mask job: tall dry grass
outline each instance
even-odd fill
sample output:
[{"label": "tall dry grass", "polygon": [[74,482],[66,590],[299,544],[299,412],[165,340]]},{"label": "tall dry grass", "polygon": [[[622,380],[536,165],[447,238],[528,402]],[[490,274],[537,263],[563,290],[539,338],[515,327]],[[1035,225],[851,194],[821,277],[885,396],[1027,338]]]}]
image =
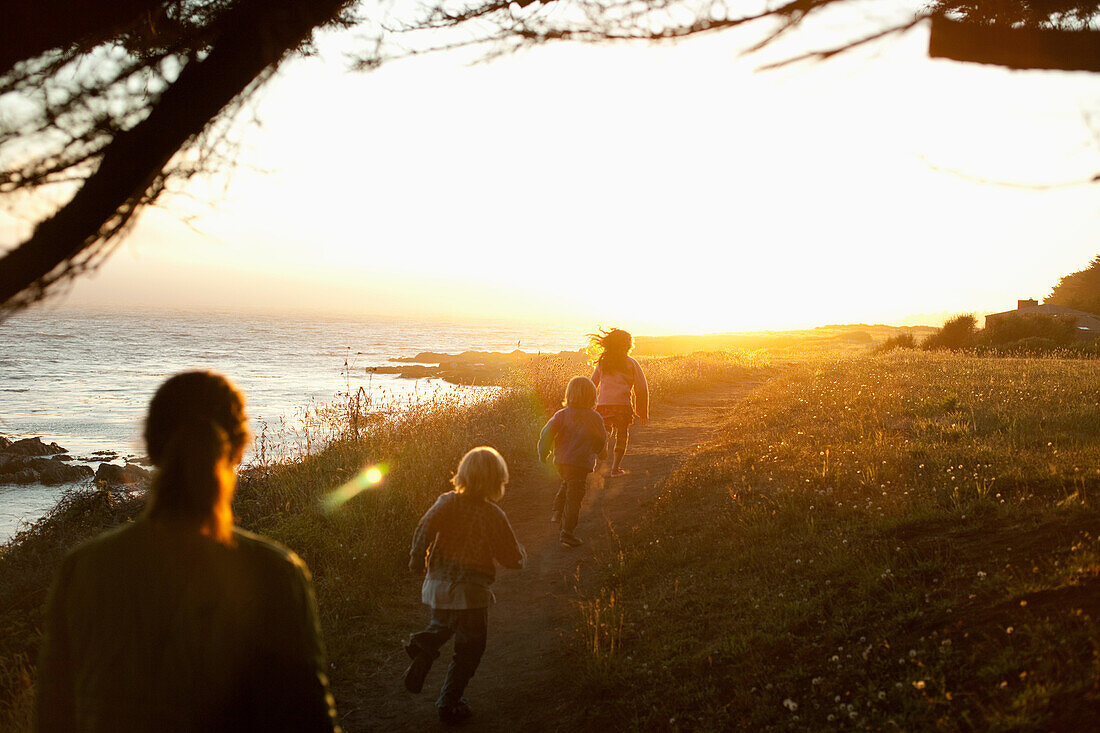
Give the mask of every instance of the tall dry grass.
[{"label": "tall dry grass", "polygon": [[[592,371],[582,355],[558,355],[530,360],[500,388],[426,390],[413,397],[367,401],[362,393],[348,393],[332,404],[307,404],[286,424],[253,427],[260,436],[252,464],[241,469],[234,506],[238,524],[287,544],[304,558],[312,570],[332,666],[331,675],[338,702],[354,694],[357,681],[374,673],[404,631],[405,613],[417,602],[416,581],[406,572],[408,545],[417,520],[440,493],[450,490],[449,480],[462,454],[481,443],[495,446],[509,462],[513,488],[542,475],[534,452],[539,430],[560,403],[569,378]],[[0,548],[0,730],[29,730],[33,693],[34,667],[47,588],[63,554],[82,540],[137,516],[145,504],[142,496],[99,490],[69,493],[49,515]],[[752,353],[725,352],[642,361],[657,402],[762,368],[764,361]],[[378,467],[385,478],[373,487],[359,477],[367,467]],[[359,493],[338,491],[361,486]]]},{"label": "tall dry grass", "polygon": [[580,687],[601,703],[596,725],[639,730],[1085,730],[1100,717],[1100,516],[1095,503],[1100,484],[1100,367],[1095,361],[1048,359],[986,359],[920,351],[855,358],[806,357],[760,388],[733,416],[722,439],[702,450],[673,475],[641,527],[610,550],[590,599],[615,599],[614,619],[600,618],[603,628],[621,629],[621,637],[593,648],[593,619],[580,618],[577,643],[585,676]]}]

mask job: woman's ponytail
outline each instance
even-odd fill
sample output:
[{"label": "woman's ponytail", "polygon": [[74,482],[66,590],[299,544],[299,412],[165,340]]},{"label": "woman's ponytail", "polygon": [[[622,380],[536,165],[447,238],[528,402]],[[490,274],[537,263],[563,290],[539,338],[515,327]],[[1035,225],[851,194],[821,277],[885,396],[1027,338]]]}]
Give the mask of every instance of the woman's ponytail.
[{"label": "woman's ponytail", "polygon": [[239,461],[248,437],[241,395],[223,376],[209,372],[188,372],[171,377],[158,391],[151,402],[146,424],[145,434],[149,457],[157,468],[147,513],[150,518],[176,520],[205,529],[221,540],[229,541],[232,530],[232,516],[229,506],[232,489],[232,476],[225,474]]}]

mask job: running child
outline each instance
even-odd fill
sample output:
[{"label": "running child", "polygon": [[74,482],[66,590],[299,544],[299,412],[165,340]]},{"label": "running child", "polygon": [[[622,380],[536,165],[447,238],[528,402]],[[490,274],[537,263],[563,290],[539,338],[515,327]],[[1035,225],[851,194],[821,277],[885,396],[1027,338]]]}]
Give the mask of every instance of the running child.
[{"label": "running child", "polygon": [[571,379],[567,387],[563,409],[555,413],[542,429],[538,445],[539,460],[546,461],[553,450],[554,461],[562,481],[554,501],[551,523],[561,523],[560,542],[567,547],[577,547],[584,543],[575,534],[579,511],[586,490],[587,476],[595,467],[598,459],[606,457],[606,434],[602,417],[594,410],[597,393],[596,385],[588,377],[578,376]]},{"label": "running child", "polygon": [[609,438],[614,437],[614,457],[609,477],[617,477],[626,474],[621,465],[628,444],[630,427],[636,414],[643,425],[648,421],[648,386],[643,372],[637,361],[628,355],[634,345],[631,334],[621,329],[600,330],[599,334],[589,334],[590,347],[600,349],[591,380],[598,388],[596,410],[604,419]]},{"label": "running child", "polygon": [[455,489],[442,495],[421,519],[415,533],[410,554],[409,569],[416,573],[427,572],[422,588],[422,602],[431,607],[431,623],[422,631],[411,635],[404,649],[412,660],[404,675],[404,686],[411,692],[421,692],[426,676],[440,649],[451,637],[455,636],[454,653],[436,703],[441,721],[447,724],[458,724],[471,716],[471,708],[462,694],[478,666],[486,644],[488,607],[496,600],[489,587],[495,579],[495,562],[506,568],[521,569],[527,560],[524,548],[518,543],[505,513],[496,503],[503,497],[508,479],[507,465],[498,451],[490,446],[473,448],[462,457],[452,482]]}]

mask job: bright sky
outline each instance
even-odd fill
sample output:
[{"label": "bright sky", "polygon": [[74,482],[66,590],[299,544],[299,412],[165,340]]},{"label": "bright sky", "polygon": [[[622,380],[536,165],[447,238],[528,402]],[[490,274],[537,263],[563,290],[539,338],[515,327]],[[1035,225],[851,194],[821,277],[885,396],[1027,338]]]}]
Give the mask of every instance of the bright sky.
[{"label": "bright sky", "polygon": [[[650,334],[796,328],[832,323],[932,323],[954,313],[1011,310],[1019,298],[1043,298],[1061,276],[1083,268],[1100,250],[1100,186],[1074,185],[1100,171],[1100,74],[1020,72],[927,59],[927,28],[833,61],[754,74],[764,57],[739,58],[747,36],[726,33],[661,47],[555,45],[473,67],[441,55],[401,62],[367,75],[346,72],[340,54],[292,63],[268,89],[258,110],[263,127],[247,131],[245,160],[270,172],[238,169],[226,187],[195,187],[213,206],[193,209],[201,235],[177,221],[186,201],[148,212],[134,234],[99,273],[78,284],[66,299],[71,304],[167,305],[176,307],[498,318],[592,326],[598,323]],[[15,227],[7,223],[4,244],[15,241]]]}]

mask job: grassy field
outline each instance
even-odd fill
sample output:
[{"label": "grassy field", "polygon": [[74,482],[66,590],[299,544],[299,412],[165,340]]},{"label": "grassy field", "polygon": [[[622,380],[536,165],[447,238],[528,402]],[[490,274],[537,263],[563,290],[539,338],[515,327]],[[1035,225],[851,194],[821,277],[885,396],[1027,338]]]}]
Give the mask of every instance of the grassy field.
[{"label": "grassy field", "polygon": [[576,643],[583,674],[581,703],[591,701],[591,726],[620,730],[1095,730],[1100,716],[1100,519],[1095,503],[1100,484],[1100,360],[984,359],[958,355],[896,353],[844,358],[815,355],[787,363],[736,412],[720,440],[699,450],[671,477],[643,522],[600,559],[601,570],[580,599]]},{"label": "grassy field", "polygon": [[[657,403],[733,378],[772,375],[731,418],[723,438],[687,457],[634,531],[621,534],[577,595],[575,698],[590,712],[590,725],[616,730],[891,730],[1085,730],[1100,713],[1100,514],[1095,510],[1100,464],[1100,360],[992,359],[908,351],[872,356],[787,355],[770,365],[759,353],[706,353],[644,361]],[[353,401],[317,408],[298,436],[294,460],[271,460],[243,471],[235,507],[240,524],[276,538],[301,553],[314,573],[338,704],[356,700],[356,681],[372,674],[416,605],[418,580],[405,572],[408,540],[419,514],[442,492],[461,453],[479,443],[496,445],[509,461],[516,487],[538,472],[533,441],[570,375],[586,371],[579,357],[550,357],[533,363],[490,399],[473,402],[457,392],[368,414]],[[43,601],[57,562],[73,544],[140,513],[142,497],[98,491],[70,494],[50,516],[0,549],[0,730],[27,730]],[[373,464],[385,469],[384,488],[326,504],[323,500]]]},{"label": "grassy field", "polygon": [[[418,580],[406,571],[408,546],[418,518],[440,493],[450,489],[449,480],[463,452],[476,445],[491,444],[507,458],[515,487],[542,469],[534,453],[539,429],[559,404],[569,377],[590,372],[580,355],[547,357],[529,362],[508,387],[472,399],[472,392],[441,392],[416,402],[368,406],[351,395],[347,401],[308,408],[292,434],[263,436],[264,456],[293,456],[265,461],[242,471],[234,506],[239,524],[285,543],[305,559],[313,573],[332,670],[333,687],[339,706],[355,700],[357,681],[376,672],[378,656],[392,653],[396,641],[407,629],[406,608],[418,612]],[[33,701],[34,673],[43,607],[50,581],[65,551],[87,538],[138,515],[145,502],[140,496],[102,491],[70,493],[48,517],[0,548],[0,731],[28,730]],[[763,355],[737,350],[643,360],[655,403],[767,368]],[[381,490],[366,489],[356,495],[332,493],[339,486],[360,487],[359,473],[368,466],[379,466],[386,475]],[[290,450],[268,450],[273,439],[291,442]]]}]

